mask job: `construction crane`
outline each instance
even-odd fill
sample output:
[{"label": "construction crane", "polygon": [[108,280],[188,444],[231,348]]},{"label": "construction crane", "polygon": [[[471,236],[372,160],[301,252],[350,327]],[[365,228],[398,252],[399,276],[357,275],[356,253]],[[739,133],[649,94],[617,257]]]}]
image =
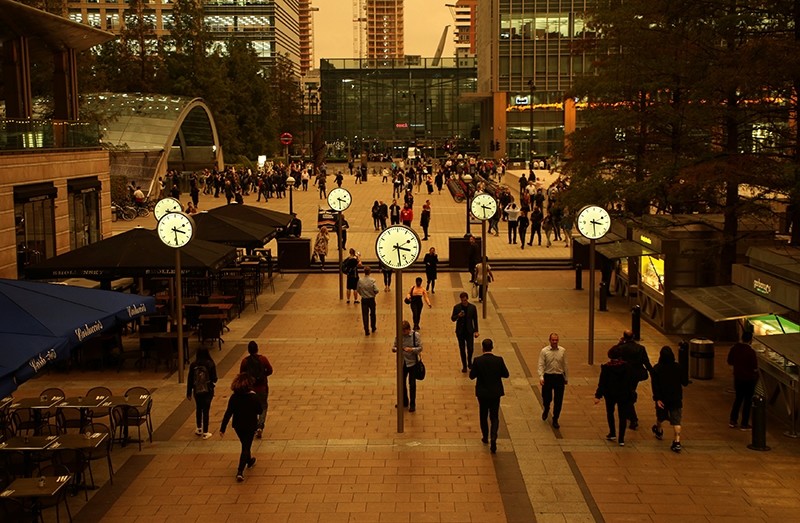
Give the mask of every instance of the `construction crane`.
[{"label": "construction crane", "polygon": [[358,58],[365,58],[365,53],[366,25],[367,20],[366,13],[366,0],[353,0],[353,33],[354,55]]},{"label": "construction crane", "polygon": [[432,62],[432,67],[438,67],[441,57],[443,53],[449,28],[451,26],[446,25],[443,30],[439,43]]}]

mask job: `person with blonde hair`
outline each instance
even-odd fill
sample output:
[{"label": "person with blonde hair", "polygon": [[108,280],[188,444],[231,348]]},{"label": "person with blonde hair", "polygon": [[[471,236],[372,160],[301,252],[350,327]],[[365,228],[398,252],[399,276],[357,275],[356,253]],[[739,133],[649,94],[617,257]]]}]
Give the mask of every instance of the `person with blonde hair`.
[{"label": "person with blonde hair", "polygon": [[241,444],[241,451],[237,471],[236,480],[240,482],[244,481],[244,467],[251,468],[255,465],[256,458],[251,456],[251,447],[258,425],[258,419],[262,411],[262,406],[252,388],[252,378],[246,373],[239,373],[233,380],[231,387],[233,393],[230,397],[222,422],[220,430],[220,437],[224,437],[228,422],[232,419],[232,425]]}]

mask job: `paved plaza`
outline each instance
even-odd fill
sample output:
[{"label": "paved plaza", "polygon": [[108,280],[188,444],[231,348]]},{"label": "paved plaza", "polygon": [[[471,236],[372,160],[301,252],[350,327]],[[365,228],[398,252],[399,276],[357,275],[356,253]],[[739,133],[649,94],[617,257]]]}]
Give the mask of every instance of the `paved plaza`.
[{"label": "paved plaza", "polygon": [[[800,521],[800,442],[785,437],[780,419],[769,417],[768,453],[747,450],[751,433],[727,428],[733,378],[724,361],[728,346],[717,346],[715,378],[692,383],[684,392],[683,452],[676,454],[669,450],[669,426],[664,441],[656,441],[649,429],[654,420],[649,381],[639,388],[640,429],[629,432],[624,449],[604,439],[607,429],[603,405],[594,405],[593,396],[606,351],[630,325],[630,305],[625,297],[610,297],[608,312],[596,312],[594,365],[588,365],[588,290],[576,291],[573,271],[498,271],[487,302],[487,319],[480,319],[480,339],[493,338],[496,354],[504,357],[510,373],[502,403],[498,452],[493,456],[481,442],[474,385],[462,372],[450,312],[469,283],[465,272],[440,272],[432,308],[422,311],[421,332],[428,377],[418,384],[417,412],[406,412],[403,434],[396,431],[394,356],[390,350],[394,332],[394,293],[381,293],[377,298],[378,331],[364,337],[359,306],[339,301],[337,272],[277,275],[274,293],[268,289],[231,324],[220,350],[212,349],[220,378],[211,412],[212,439],[203,440],[194,435],[194,408],[176,374],[147,369],[53,371],[22,385],[15,396],[32,396],[55,384],[69,395],[82,394],[91,386],[106,385],[116,393],[138,384],[153,391],[154,442],[113,449],[116,474],[111,485],[103,466],[95,466],[95,476],[103,485],[85,501],[82,495],[68,499],[76,521],[93,522],[383,522],[509,522],[656,521],[709,522]],[[249,340],[257,340],[276,371],[270,379],[269,413],[264,438],[254,444],[257,466],[246,471],[244,483],[235,482],[238,443],[232,430],[222,440],[217,434],[232,382]],[[541,420],[541,399],[536,372],[538,354],[552,332],[558,332],[569,357],[569,380],[559,430]],[[345,186],[353,191],[354,208],[346,214],[352,230],[348,243],[374,261],[374,233],[369,212],[374,199],[390,199],[391,189],[377,178],[356,186],[348,176]],[[464,207],[446,194],[432,196],[431,246],[444,251],[448,236],[464,235]],[[562,245],[521,250],[506,243],[504,223],[499,238],[489,238],[489,256],[567,257],[571,250]],[[319,200],[311,187],[308,193],[295,195],[294,204],[310,237]],[[678,338],[669,338],[643,323],[642,339],[653,362],[663,344],[677,349]],[[269,208],[288,211],[287,200],[270,200]],[[407,288],[416,274],[406,273],[403,282]],[[507,182],[516,190],[516,179],[509,173]],[[209,196],[201,196],[201,208],[208,205]],[[135,223],[114,223],[119,230]]]}]

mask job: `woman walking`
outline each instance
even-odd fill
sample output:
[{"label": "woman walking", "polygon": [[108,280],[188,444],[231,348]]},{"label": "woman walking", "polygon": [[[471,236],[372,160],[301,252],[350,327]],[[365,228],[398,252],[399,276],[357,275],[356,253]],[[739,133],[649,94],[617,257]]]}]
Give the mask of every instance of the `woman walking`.
[{"label": "woman walking", "polygon": [[438,257],[435,248],[431,247],[428,253],[424,256],[424,262],[427,282],[426,283],[426,290],[430,290],[432,294],[435,294],[435,288],[438,272]]},{"label": "woman walking", "polygon": [[420,219],[420,224],[423,230],[424,238],[423,236],[422,240],[428,240],[428,230],[430,223],[431,213],[431,209],[430,202],[428,199],[423,206]]},{"label": "woman walking", "polygon": [[215,364],[207,348],[202,347],[197,350],[196,359],[190,366],[187,379],[187,399],[191,400],[193,394],[196,406],[196,429],[195,434],[207,439],[213,436],[209,431],[209,416],[211,403],[214,395],[214,388],[218,378]]},{"label": "woman walking", "polygon": [[321,270],[325,272],[325,259],[328,253],[328,230],[326,226],[321,227],[315,241],[313,253],[319,258],[321,266]]},{"label": "woman walking", "polygon": [[651,386],[656,409],[656,423],[652,428],[652,432],[657,439],[661,440],[663,436],[662,422],[668,421],[672,427],[674,435],[671,450],[679,454],[682,450],[681,437],[682,405],[682,380],[680,366],[676,361],[672,349],[668,346],[663,346],[660,352],[658,363],[653,367]]},{"label": "woman walking", "polygon": [[391,288],[393,269],[384,264],[383,262],[379,262],[380,269],[383,276],[383,280],[385,288],[384,289],[385,292],[390,292]]},{"label": "woman walking", "polygon": [[[621,359],[621,350],[615,347],[608,351],[609,361],[601,365],[601,370],[595,396],[595,405],[602,399],[605,399],[605,403],[609,432],[605,439],[612,441],[618,437],[619,446],[624,446],[625,433],[627,425],[629,409],[632,397],[633,386],[635,382],[631,369],[627,362]],[[615,406],[618,412],[619,424],[619,430],[616,429],[614,416]]]},{"label": "woman walking", "polygon": [[228,422],[233,418],[232,425],[241,443],[241,451],[237,471],[236,480],[241,483],[244,479],[243,473],[245,467],[252,468],[257,460],[251,456],[251,447],[258,425],[258,418],[262,411],[262,407],[255,393],[252,389],[252,379],[247,373],[240,373],[234,379],[231,386],[233,393],[229,400],[227,408],[224,414],[220,430],[220,437],[224,437]]},{"label": "woman walking", "polygon": [[[408,321],[404,320],[402,323],[402,352],[404,365],[403,366],[403,407],[408,407],[410,412],[415,412],[416,408],[416,387],[417,365],[420,360],[419,355],[423,350],[421,338],[418,332],[412,332],[411,327]],[[395,341],[392,352],[397,352],[397,346]]]},{"label": "woman walking", "polygon": [[415,331],[420,331],[420,320],[423,307],[423,300],[430,307],[432,307],[427,291],[422,285],[422,277],[416,277],[415,284],[411,289],[406,297],[406,303],[410,304],[414,324],[413,329]]}]

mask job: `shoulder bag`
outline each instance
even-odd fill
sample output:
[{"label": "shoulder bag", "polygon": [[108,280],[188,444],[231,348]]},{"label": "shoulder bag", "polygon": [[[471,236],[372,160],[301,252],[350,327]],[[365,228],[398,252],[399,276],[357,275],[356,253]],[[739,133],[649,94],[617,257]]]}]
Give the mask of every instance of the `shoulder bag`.
[{"label": "shoulder bag", "polygon": [[[421,381],[425,379],[426,375],[426,369],[424,363],[420,354],[417,354],[417,362],[415,366],[415,378],[417,381]],[[415,343],[417,334],[415,332],[412,337]]]}]

